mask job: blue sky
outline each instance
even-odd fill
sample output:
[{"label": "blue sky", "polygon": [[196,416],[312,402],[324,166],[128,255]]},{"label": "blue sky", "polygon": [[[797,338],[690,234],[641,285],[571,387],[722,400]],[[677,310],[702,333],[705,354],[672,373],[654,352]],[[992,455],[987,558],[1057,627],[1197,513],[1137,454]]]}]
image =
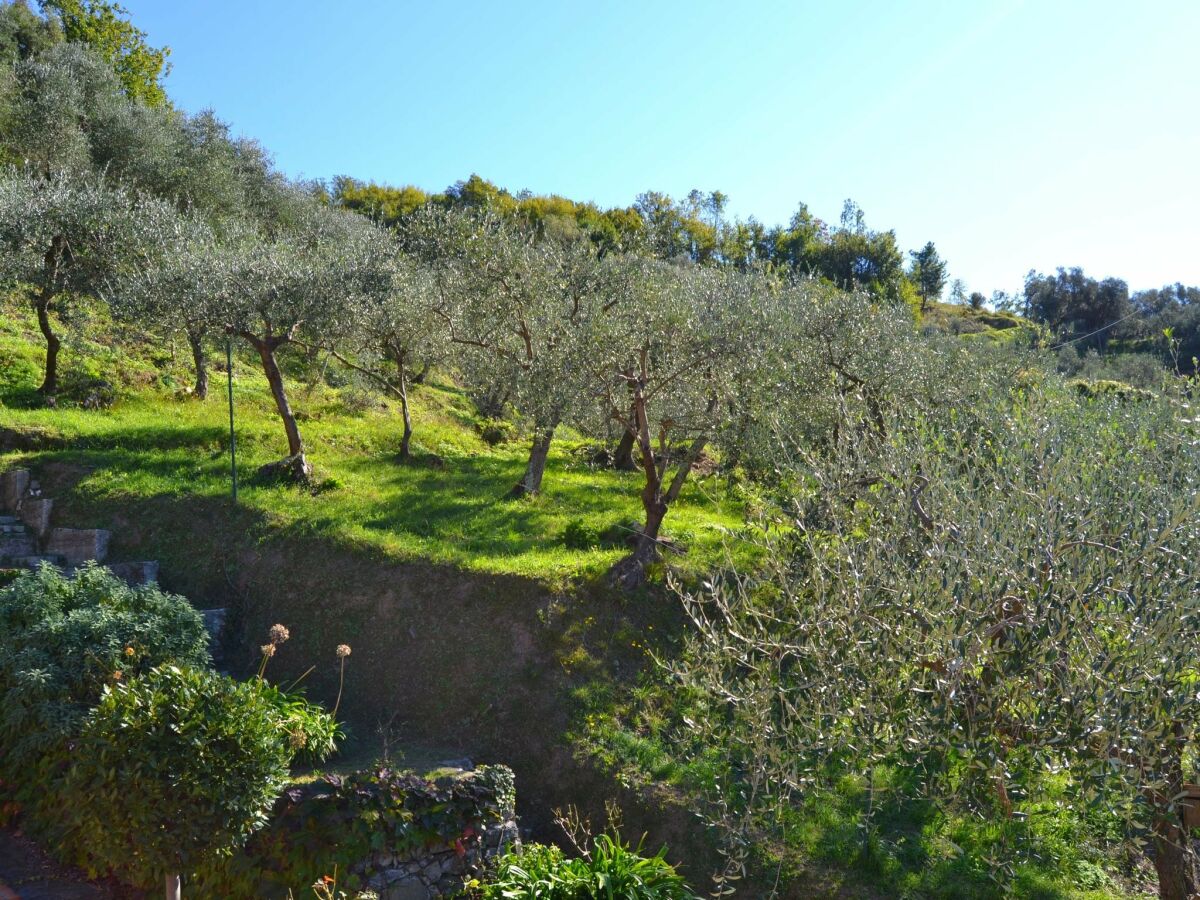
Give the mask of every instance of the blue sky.
[{"label": "blue sky", "polygon": [[845,197],[863,206],[870,227],[894,229],[906,250],[931,239],[971,290],[1016,289],[1029,269],[1081,264],[1091,275],[1124,277],[1134,289],[1176,281],[1200,284],[1200,8],[1199,0],[1019,0],[762,2],[533,0],[529,2],[311,2],[307,0],[124,0],[137,24],[173,50],[168,92],[186,110],[212,107],[238,131],[260,139],[288,174],[322,178],[340,174],[438,190],[474,172],[507,187],[625,206],[647,188],[681,196],[694,187],[728,193],[732,215],[784,222],[802,200],[820,217],[836,222]]}]

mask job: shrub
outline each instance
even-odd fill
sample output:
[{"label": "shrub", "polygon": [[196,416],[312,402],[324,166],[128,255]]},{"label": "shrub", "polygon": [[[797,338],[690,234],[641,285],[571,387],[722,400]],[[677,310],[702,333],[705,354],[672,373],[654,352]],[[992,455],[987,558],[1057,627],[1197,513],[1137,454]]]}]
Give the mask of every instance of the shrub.
[{"label": "shrub", "polygon": [[271,807],[287,782],[291,760],[310,724],[296,721],[324,717],[310,706],[282,715],[278,696],[259,682],[240,682],[211,671],[164,666],[128,683],[107,687],[99,704],[88,717],[73,750],[73,763],[65,780],[63,809],[68,816],[67,843],[77,861],[93,874],[112,872],[133,884],[149,885],[168,875],[191,871],[216,855],[233,850],[266,823]]},{"label": "shrub", "polygon": [[576,518],[569,521],[565,527],[562,536],[562,541],[565,547],[575,550],[591,550],[599,541],[599,536],[581,520]]},{"label": "shrub", "polygon": [[164,663],[204,667],[208,664],[207,635],[200,614],[181,596],[165,593],[154,584],[132,588],[103,568],[89,564],[68,577],[49,565],[22,575],[0,590],[0,705],[0,773],[23,773],[35,756],[47,752],[73,734],[88,711],[98,701],[106,685],[140,675]]},{"label": "shrub", "polygon": [[495,446],[515,440],[518,433],[514,424],[505,420],[496,418],[487,418],[480,422],[478,427],[482,440],[490,446]]},{"label": "shrub", "polygon": [[499,860],[495,877],[483,892],[485,900],[635,900],[689,900],[694,897],[685,881],[665,859],[665,847],[653,856],[643,856],[641,844],[632,849],[615,835],[601,834],[594,839],[586,856],[567,860],[558,848],[532,844],[520,851],[507,854]]}]

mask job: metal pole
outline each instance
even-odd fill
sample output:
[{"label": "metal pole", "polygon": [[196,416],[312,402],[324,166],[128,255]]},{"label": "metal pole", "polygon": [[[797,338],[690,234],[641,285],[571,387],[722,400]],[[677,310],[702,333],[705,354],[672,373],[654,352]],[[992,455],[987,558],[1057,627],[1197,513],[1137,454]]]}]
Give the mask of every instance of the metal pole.
[{"label": "metal pole", "polygon": [[232,369],[232,335],[227,333],[227,368],[229,413],[232,497],[233,503],[237,503],[238,488],[236,454],[236,437],[234,427],[234,415]]}]

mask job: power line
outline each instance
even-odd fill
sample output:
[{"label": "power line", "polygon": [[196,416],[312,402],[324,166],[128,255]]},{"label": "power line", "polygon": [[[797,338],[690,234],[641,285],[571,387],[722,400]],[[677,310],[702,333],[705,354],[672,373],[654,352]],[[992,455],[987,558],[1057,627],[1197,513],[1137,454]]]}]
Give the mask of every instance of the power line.
[{"label": "power line", "polygon": [[1074,339],[1060,343],[1049,348],[1051,350],[1057,350],[1063,347],[1085,340],[1119,324],[1133,317],[1141,314],[1140,310],[1134,310],[1124,316],[1120,319],[1105,325],[1094,331]]}]

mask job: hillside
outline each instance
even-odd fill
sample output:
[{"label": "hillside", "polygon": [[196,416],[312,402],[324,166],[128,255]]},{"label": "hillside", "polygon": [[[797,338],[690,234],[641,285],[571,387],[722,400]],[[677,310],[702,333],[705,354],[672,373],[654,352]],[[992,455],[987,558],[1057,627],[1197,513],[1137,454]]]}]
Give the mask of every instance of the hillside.
[{"label": "hillside", "polygon": [[[626,552],[621,532],[639,519],[638,476],[590,465],[591,445],[570,433],[552,451],[541,496],[514,500],[507,495],[524,467],[527,443],[520,437],[491,446],[480,436],[484,422],[446,372],[413,389],[413,459],[398,461],[398,410],[333,366],[311,366],[299,354],[288,360],[296,407],[317,473],[310,488],[261,481],[254,470],[279,457],[282,437],[261,369],[245,358],[233,359],[240,484],[236,506],[230,496],[225,372],[213,371],[212,396],[204,402],[189,397],[188,351],[113,326],[99,305],[82,308],[64,348],[64,390],[55,408],[40,403],[34,390],[43,352],[28,308],[10,299],[0,310],[0,467],[29,466],[55,501],[55,522],[112,529],[111,558],[160,560],[160,583],[202,605],[230,608],[229,666],[251,673],[261,636],[274,621],[288,623],[293,639],[274,667],[281,684],[300,675],[343,640],[355,648],[342,707],[352,737],[338,766],[352,768],[386,754],[418,766],[456,757],[505,762],[517,772],[522,820],[538,834],[553,837],[551,810],[573,804],[598,814],[607,798],[619,797],[629,823],[692,858],[701,879],[711,850],[668,794],[648,804],[590,759],[584,716],[609,709],[616,696],[610,685],[631,680],[680,623],[672,602],[630,602],[605,587],[602,575]],[[685,578],[733,552],[748,559],[746,545],[729,537],[743,526],[743,505],[724,477],[694,477],[683,494],[667,533],[687,552],[671,554],[670,566]],[[321,664],[306,680],[310,696],[333,704],[337,673]]]},{"label": "hillside", "polygon": [[[234,362],[234,395],[241,505],[275,530],[318,537],[390,560],[422,560],[482,573],[525,576],[553,588],[599,576],[626,552],[621,535],[640,518],[639,475],[591,465],[592,445],[569,432],[552,448],[544,491],[537,499],[510,500],[507,495],[520,476],[528,453],[526,438],[510,426],[503,442],[489,446],[480,435],[486,424],[448,374],[439,372],[413,390],[414,457],[406,463],[395,458],[401,429],[396,405],[349,379],[345,370],[326,358],[311,364],[298,353],[287,362],[297,385],[294,404],[318,477],[310,492],[255,479],[255,469],[278,458],[285,446],[261,368],[239,353]],[[220,502],[230,497],[229,426],[224,371],[214,372],[212,394],[206,403],[188,398],[187,345],[157,346],[148,338],[134,339],[101,325],[98,340],[87,341],[78,327],[64,349],[68,391],[60,408],[34,408],[38,366],[44,354],[28,307],[9,301],[0,312],[0,425],[37,436],[41,446],[26,462],[68,464],[93,470],[76,488],[76,508],[103,519],[130,503],[164,497]],[[743,506],[724,478],[696,478],[688,483],[667,529],[688,552],[674,555],[675,566],[696,572],[721,555],[727,532],[743,527]],[[175,572],[182,573],[195,561],[166,545],[155,549]],[[88,409],[98,394],[103,395],[101,409]],[[104,316],[99,307],[81,316]]]},{"label": "hillside", "polygon": [[[7,465],[28,465],[57,499],[59,522],[112,528],[117,557],[160,559],[163,584],[204,606],[225,605],[232,611],[231,666],[249,673],[261,636],[274,621],[287,622],[294,636],[273,670],[282,683],[301,674],[342,640],[354,647],[343,707],[353,737],[336,767],[352,768],[385,753],[421,766],[457,756],[508,763],[516,771],[522,820],[540,836],[553,837],[550,811],[573,803],[596,816],[610,797],[620,800],[628,831],[668,845],[697,884],[707,878],[718,858],[690,808],[692,792],[711,777],[707,766],[676,757],[666,725],[681,715],[648,662],[650,655],[675,652],[682,623],[677,604],[654,587],[631,601],[608,590],[601,575],[626,550],[605,532],[637,520],[637,476],[591,466],[589,444],[571,435],[552,451],[544,493],[533,500],[506,497],[524,464],[525,442],[485,443],[480,416],[446,372],[413,389],[414,458],[405,464],[394,456],[399,434],[396,409],[337,369],[296,355],[287,362],[294,400],[317,472],[311,488],[261,482],[255,468],[278,457],[282,440],[262,375],[249,359],[235,358],[234,384],[241,484],[237,506],[230,499],[224,372],[214,372],[212,397],[204,402],[189,398],[187,351],[115,328],[98,307],[84,309],[66,346],[64,390],[56,408],[38,406],[34,394],[40,357],[35,324],[22,306],[9,302],[0,318],[0,431]],[[782,852],[794,897],[874,896],[880,876],[871,863],[854,863],[860,797],[850,790],[799,812],[792,845]],[[735,539],[745,517],[740,490],[723,476],[697,477],[684,493],[668,532],[688,549],[669,563],[684,579],[734,553],[743,565],[754,561],[748,543]],[[1111,898],[1124,895],[1100,872],[1092,889],[1074,892],[1056,869],[1025,865],[1019,879],[1027,896]],[[924,823],[929,848],[951,840],[984,857],[1003,835],[956,820]],[[924,858],[915,871],[898,868],[884,882],[945,889],[968,875],[957,860]],[[890,812],[884,826],[904,838],[929,812],[909,805]],[[311,697],[330,703],[338,689],[334,669],[320,665],[307,682]],[[1077,823],[1060,816],[1051,826],[1073,834]]]}]

